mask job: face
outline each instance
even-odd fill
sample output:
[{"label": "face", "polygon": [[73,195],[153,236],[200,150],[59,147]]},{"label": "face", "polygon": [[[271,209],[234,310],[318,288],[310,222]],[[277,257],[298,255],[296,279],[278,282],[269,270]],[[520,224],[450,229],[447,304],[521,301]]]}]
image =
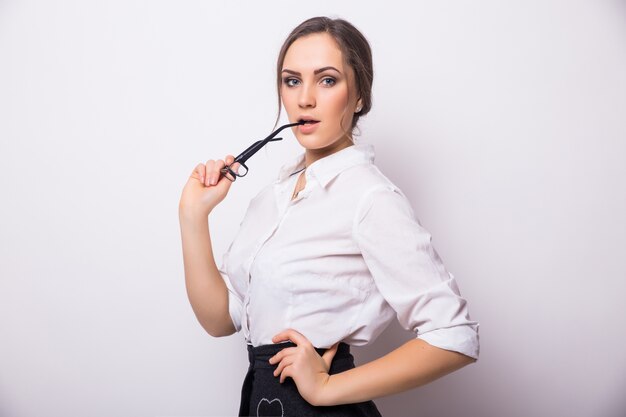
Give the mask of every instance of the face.
[{"label": "face", "polygon": [[302,146],[310,150],[322,150],[348,146],[352,144],[350,129],[355,109],[360,103],[355,96],[354,74],[352,68],[344,64],[341,51],[333,38],[328,33],[316,33],[299,38],[289,47],[282,65],[281,78],[281,97],[290,122],[294,123],[305,117],[319,121],[318,123],[301,125],[293,128],[295,135]]}]

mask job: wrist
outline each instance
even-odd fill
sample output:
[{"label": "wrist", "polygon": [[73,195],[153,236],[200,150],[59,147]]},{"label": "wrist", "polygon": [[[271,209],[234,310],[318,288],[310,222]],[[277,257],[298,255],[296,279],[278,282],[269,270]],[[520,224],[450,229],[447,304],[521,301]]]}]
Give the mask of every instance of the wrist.
[{"label": "wrist", "polygon": [[210,211],[202,208],[185,206],[181,205],[179,208],[179,217],[181,222],[185,222],[196,223],[200,221],[207,221]]},{"label": "wrist", "polygon": [[332,395],[334,391],[332,387],[333,380],[333,375],[329,375],[321,391],[316,406],[329,406],[336,405],[334,401],[333,395]]}]

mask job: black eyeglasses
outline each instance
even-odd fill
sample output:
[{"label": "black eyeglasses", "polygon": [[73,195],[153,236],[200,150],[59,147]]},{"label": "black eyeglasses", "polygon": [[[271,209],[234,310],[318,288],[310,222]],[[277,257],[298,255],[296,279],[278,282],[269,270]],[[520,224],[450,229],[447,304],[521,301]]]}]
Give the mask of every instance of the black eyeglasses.
[{"label": "black eyeglasses", "polygon": [[[220,170],[221,173],[232,182],[236,181],[236,177],[244,177],[248,172],[248,168],[245,164],[246,161],[266,144],[271,141],[283,140],[281,137],[275,138],[276,135],[285,128],[304,124],[307,121],[299,121],[301,122],[287,124],[280,127],[272,133],[267,138],[255,142],[235,158],[233,162]],[[231,168],[234,163],[239,163],[240,165],[238,172],[234,172]]]}]

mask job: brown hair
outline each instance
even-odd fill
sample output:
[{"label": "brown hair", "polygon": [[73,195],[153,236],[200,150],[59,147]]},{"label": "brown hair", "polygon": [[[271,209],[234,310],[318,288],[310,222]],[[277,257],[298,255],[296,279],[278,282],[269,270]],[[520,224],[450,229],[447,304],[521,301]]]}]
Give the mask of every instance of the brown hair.
[{"label": "brown hair", "polygon": [[362,107],[360,112],[354,114],[350,131],[354,130],[359,119],[370,111],[372,104],[372,97],[373,69],[371,48],[367,40],[359,30],[347,21],[339,18],[333,19],[323,16],[318,16],[306,20],[293,29],[281,47],[277,62],[277,78],[278,112],[274,128],[277,124],[280,117],[282,103],[280,94],[282,80],[281,75],[283,63],[288,49],[294,41],[303,36],[318,33],[329,33],[337,43],[342,53],[344,65],[348,65],[353,69],[357,91],[357,96],[362,100]]}]

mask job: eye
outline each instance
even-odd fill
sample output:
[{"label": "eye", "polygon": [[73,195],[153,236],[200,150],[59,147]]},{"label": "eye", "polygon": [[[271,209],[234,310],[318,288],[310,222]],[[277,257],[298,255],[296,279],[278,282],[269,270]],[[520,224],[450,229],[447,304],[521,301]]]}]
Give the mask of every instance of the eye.
[{"label": "eye", "polygon": [[330,83],[326,83],[325,85],[327,86],[331,86],[335,84],[336,82],[337,81],[333,78],[331,77],[326,77],[321,81],[326,81],[328,80],[332,82]]},{"label": "eye", "polygon": [[297,79],[293,78],[284,78],[283,81],[283,83],[289,87],[293,87],[295,85],[290,83],[292,81],[298,81]]}]

